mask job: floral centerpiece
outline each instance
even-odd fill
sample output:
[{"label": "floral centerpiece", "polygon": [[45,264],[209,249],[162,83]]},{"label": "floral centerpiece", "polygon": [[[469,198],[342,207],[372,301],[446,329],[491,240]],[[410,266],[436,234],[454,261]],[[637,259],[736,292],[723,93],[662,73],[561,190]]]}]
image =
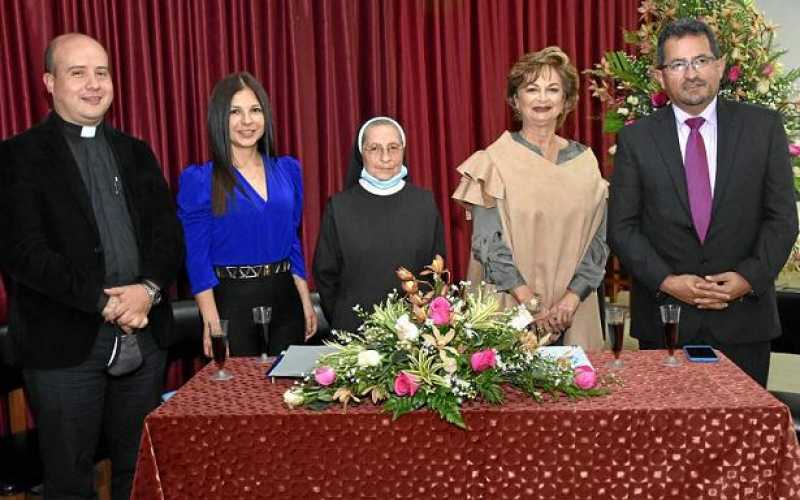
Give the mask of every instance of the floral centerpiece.
[{"label": "floral centerpiece", "polygon": [[[795,174],[795,187],[800,192],[800,102],[796,94],[795,82],[800,78],[800,68],[786,70],[779,60],[786,50],[779,50],[773,45],[777,26],[767,21],[757,8],[754,0],[643,0],[640,6],[641,22],[638,30],[624,33],[624,40],[633,46],[633,52],[616,51],[607,53],[594,68],[586,71],[590,78],[590,89],[605,105],[604,132],[616,133],[624,126],[670,103],[668,98],[651,74],[657,63],[657,39],[665,24],[680,18],[698,18],[705,22],[714,33],[727,64],[725,75],[720,85],[719,95],[725,99],[753,103],[779,111],[783,117]],[[798,239],[783,270],[789,272],[800,272],[800,239]],[[611,146],[610,155],[614,154],[616,146]]]},{"label": "floral centerpiece", "polygon": [[393,293],[370,313],[359,312],[364,322],[357,332],[333,331],[337,342],[327,343],[336,350],[319,358],[315,372],[284,393],[284,401],[289,407],[303,406],[323,408],[336,403],[346,406],[367,401],[381,405],[396,418],[417,409],[430,408],[448,422],[466,428],[460,409],[466,401],[480,400],[493,404],[502,404],[504,397],[504,384],[510,384],[539,401],[563,395],[572,398],[599,396],[609,391],[599,383],[596,371],[589,365],[573,368],[569,359],[551,359],[536,350],[551,334],[536,329],[533,315],[525,306],[503,311],[494,294],[483,285],[471,290],[468,283],[452,284],[442,258],[438,256],[420,273],[421,279],[402,267],[395,272],[402,283],[403,294]]}]

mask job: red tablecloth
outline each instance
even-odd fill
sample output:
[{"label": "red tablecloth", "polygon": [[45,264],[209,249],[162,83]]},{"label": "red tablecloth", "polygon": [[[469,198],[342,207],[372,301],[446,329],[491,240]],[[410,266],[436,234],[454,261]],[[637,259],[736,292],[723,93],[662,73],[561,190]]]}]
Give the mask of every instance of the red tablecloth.
[{"label": "red tablecloth", "polygon": [[[238,357],[225,366],[236,378],[226,382],[210,381],[213,365],[207,366],[146,420],[134,485],[133,499],[290,498],[429,498],[653,499],[657,498],[786,499],[800,497],[800,452],[787,409],[726,359],[711,365],[684,362],[680,368],[662,368],[663,351],[623,353],[627,367],[618,372],[624,384],[608,396],[595,399],[539,404],[510,389],[503,407],[473,404],[463,410],[470,431],[456,429],[429,412],[418,412],[394,421],[377,407],[367,404],[344,411],[339,407],[321,412],[287,409],[281,401],[288,382],[270,384],[257,360]],[[610,355],[590,356],[595,366],[603,367]]]}]

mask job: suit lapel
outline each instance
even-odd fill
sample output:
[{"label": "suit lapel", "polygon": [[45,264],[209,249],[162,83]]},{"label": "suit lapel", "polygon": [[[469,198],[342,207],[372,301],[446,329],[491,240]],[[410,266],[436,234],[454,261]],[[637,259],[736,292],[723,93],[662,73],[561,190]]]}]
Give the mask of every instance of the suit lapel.
[{"label": "suit lapel", "polygon": [[688,191],[683,163],[674,115],[671,106],[663,109],[655,116],[654,125],[651,130],[653,141],[672,180],[677,194],[683,208],[691,219],[691,212],[688,197]]},{"label": "suit lapel", "polygon": [[717,105],[717,161],[714,194],[713,198],[711,223],[710,230],[713,226],[714,217],[723,198],[732,173],[738,137],[741,129],[733,105],[718,98]]},{"label": "suit lapel", "polygon": [[85,218],[97,233],[97,225],[87,189],[77,164],[60,128],[59,122],[53,111],[43,124],[40,130],[44,147],[50,149],[53,167],[50,173],[51,177],[49,181],[58,186],[63,186],[72,193]]}]

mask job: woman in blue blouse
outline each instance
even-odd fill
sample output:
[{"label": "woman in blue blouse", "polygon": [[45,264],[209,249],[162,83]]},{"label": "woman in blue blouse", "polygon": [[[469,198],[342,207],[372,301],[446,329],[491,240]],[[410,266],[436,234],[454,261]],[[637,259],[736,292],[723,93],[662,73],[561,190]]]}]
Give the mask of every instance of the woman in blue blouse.
[{"label": "woman in blue blouse", "polygon": [[211,356],[209,326],[221,318],[229,320],[229,349],[232,356],[258,355],[261,339],[252,320],[252,307],[272,306],[268,353],[277,354],[292,344],[299,344],[316,333],[316,318],[307,286],[304,259],[298,233],[301,222],[303,197],[300,164],[290,156],[275,157],[272,120],[268,97],[261,84],[248,72],[230,74],[218,82],[213,89],[208,112],[208,129],[213,159],[201,165],[190,165],[181,175],[178,197],[179,213],[184,229],[187,248],[187,268],[191,285],[205,325],[203,339],[205,354]]}]

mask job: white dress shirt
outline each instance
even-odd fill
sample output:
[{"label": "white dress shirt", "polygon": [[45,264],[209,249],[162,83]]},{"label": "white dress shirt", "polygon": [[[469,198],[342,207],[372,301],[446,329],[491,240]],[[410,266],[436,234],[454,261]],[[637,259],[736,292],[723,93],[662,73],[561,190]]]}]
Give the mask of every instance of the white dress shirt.
[{"label": "white dress shirt", "polygon": [[[717,116],[716,107],[717,97],[697,116],[704,118],[705,120],[699,130],[704,142],[706,153],[712,197],[714,193],[716,173],[717,169]],[[687,144],[691,129],[684,121],[695,116],[691,115],[674,105],[671,105],[675,115],[678,135],[682,158],[685,158]]]}]

